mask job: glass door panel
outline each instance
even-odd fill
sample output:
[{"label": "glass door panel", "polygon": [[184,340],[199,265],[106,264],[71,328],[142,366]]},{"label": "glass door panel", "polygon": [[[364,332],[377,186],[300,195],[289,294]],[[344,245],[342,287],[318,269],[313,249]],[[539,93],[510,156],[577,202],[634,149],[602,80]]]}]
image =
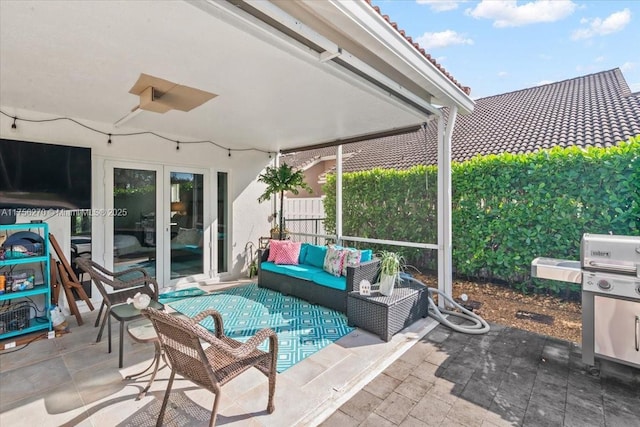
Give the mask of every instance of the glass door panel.
[{"label": "glass door panel", "polygon": [[170,224],[170,279],[173,280],[188,276],[204,274],[204,258],[203,253],[204,243],[204,188],[204,174],[181,172],[170,172],[169,196]]},{"label": "glass door panel", "polygon": [[134,169],[113,167],[113,264],[115,272],[134,267],[143,267],[150,275],[157,277],[156,258],[157,234],[156,228],[157,206],[156,188],[157,172],[153,170]]},{"label": "glass door panel", "polygon": [[228,246],[229,233],[228,210],[228,174],[224,172],[218,172],[217,177],[217,222],[218,226],[217,235],[217,269],[218,273],[223,273],[228,271]]}]

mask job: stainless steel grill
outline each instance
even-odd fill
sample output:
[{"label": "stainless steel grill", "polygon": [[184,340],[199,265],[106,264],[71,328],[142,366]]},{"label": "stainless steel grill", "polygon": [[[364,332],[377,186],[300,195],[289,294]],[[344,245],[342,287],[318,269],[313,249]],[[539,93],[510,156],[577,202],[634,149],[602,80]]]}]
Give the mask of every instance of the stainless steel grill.
[{"label": "stainless steel grill", "polygon": [[581,260],[577,261],[548,258],[536,258],[532,263],[532,277],[578,283],[582,284],[582,346],[583,362],[594,366],[595,356],[640,368],[640,236],[622,236],[591,234],[584,234],[581,241]]}]

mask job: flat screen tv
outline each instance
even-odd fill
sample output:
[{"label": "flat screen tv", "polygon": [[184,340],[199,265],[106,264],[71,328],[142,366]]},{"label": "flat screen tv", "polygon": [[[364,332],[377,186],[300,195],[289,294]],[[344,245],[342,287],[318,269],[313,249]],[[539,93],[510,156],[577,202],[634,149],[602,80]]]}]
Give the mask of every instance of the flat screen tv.
[{"label": "flat screen tv", "polygon": [[91,208],[91,150],[87,148],[29,142],[14,140],[0,139],[0,209],[66,209],[71,210]]}]

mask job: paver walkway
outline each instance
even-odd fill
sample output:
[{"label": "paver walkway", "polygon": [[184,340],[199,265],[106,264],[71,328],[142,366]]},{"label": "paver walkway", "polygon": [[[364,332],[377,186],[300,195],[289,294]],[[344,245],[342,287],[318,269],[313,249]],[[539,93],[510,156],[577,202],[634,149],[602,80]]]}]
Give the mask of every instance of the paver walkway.
[{"label": "paver walkway", "polygon": [[378,427],[395,426],[591,426],[623,427],[640,426],[640,370],[608,361],[596,362],[600,372],[589,373],[589,368],[582,363],[580,347],[571,343],[517,329],[492,325],[492,331],[485,335],[471,335],[454,332],[440,324],[342,406],[321,425],[325,427],[374,426]]}]

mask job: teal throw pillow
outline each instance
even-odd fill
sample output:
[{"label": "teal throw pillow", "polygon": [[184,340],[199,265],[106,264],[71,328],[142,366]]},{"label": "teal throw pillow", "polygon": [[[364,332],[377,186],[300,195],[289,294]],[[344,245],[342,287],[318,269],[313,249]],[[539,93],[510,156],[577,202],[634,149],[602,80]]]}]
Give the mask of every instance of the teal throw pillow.
[{"label": "teal throw pillow", "polygon": [[323,268],[325,256],[328,248],[325,246],[311,245],[311,244],[307,246],[305,261],[305,264],[311,265],[316,267]]}]

